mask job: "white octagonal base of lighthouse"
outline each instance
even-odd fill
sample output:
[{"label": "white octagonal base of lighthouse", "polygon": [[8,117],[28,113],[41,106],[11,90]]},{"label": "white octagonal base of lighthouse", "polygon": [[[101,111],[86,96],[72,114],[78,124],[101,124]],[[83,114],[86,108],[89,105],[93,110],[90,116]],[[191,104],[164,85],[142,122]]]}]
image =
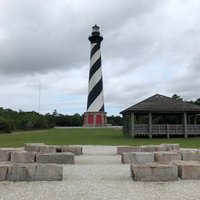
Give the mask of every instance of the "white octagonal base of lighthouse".
[{"label": "white octagonal base of lighthouse", "polygon": [[106,127],[107,125],[107,121],[106,112],[85,112],[84,115],[84,126],[87,127]]}]

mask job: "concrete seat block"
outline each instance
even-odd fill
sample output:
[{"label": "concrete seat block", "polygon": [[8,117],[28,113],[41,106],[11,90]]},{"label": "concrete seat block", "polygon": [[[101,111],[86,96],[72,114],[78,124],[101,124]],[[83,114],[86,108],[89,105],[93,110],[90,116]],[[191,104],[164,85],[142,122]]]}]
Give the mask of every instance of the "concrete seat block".
[{"label": "concrete seat block", "polygon": [[156,151],[167,151],[167,148],[168,147],[159,145],[156,147]]},{"label": "concrete seat block", "polygon": [[170,162],[176,160],[181,160],[181,153],[177,151],[161,151],[159,152],[154,152],[155,160],[157,162],[161,163],[165,163]]},{"label": "concrete seat block", "polygon": [[17,150],[14,148],[0,148],[0,161],[5,161],[6,162],[11,160],[11,153]]},{"label": "concrete seat block", "polygon": [[134,163],[143,164],[151,162],[154,162],[154,154],[150,152],[126,152],[128,153],[123,153],[121,156],[121,160],[123,164],[130,163]]},{"label": "concrete seat block", "polygon": [[45,144],[43,143],[26,143],[24,144],[24,148],[26,151],[35,152],[39,152],[40,146],[45,146]]},{"label": "concrete seat block", "polygon": [[36,167],[35,177],[35,181],[62,181],[63,177],[63,167],[58,165],[52,164],[37,164]]},{"label": "concrete seat block", "polygon": [[73,164],[75,163],[74,158],[74,154],[68,152],[66,153],[47,153],[37,154],[36,157],[36,162],[39,163],[48,163],[65,164]]},{"label": "concrete seat block", "polygon": [[200,150],[196,149],[192,150],[181,150],[182,158],[182,160],[187,161],[200,161]]},{"label": "concrete seat block", "polygon": [[150,164],[140,165],[131,164],[131,169],[132,177],[134,181],[173,181],[177,181],[178,179],[178,170],[176,165],[168,164],[148,163]]},{"label": "concrete seat block", "polygon": [[0,163],[0,181],[6,181],[7,180],[7,176],[9,168],[11,165],[10,164]]},{"label": "concrete seat block", "polygon": [[122,153],[131,152],[141,152],[141,147],[139,146],[120,146],[118,147],[117,148],[117,154],[122,155]]},{"label": "concrete seat block", "polygon": [[10,181],[61,181],[63,178],[63,168],[64,167],[53,164],[35,164],[37,163],[31,164],[24,164],[21,163],[17,164],[13,164],[8,170],[7,179]]},{"label": "concrete seat block", "polygon": [[59,150],[59,146],[57,145],[47,145],[43,143],[26,143],[25,146],[25,150],[28,151],[32,151],[42,153],[51,153],[59,151],[58,148]]},{"label": "concrete seat block", "polygon": [[19,151],[14,151],[16,152],[12,152],[11,155],[11,162],[20,163],[34,163],[36,159],[36,152]]},{"label": "concrete seat block", "polygon": [[8,177],[7,177],[9,181],[34,181],[35,179],[35,164],[25,164],[19,163],[21,164],[14,164],[9,168],[8,173]]},{"label": "concrete seat block", "polygon": [[70,152],[76,155],[81,155],[82,153],[82,147],[78,146],[68,146],[65,145],[61,146],[61,152]]},{"label": "concrete seat block", "polygon": [[198,161],[174,161],[173,164],[177,165],[178,169],[178,174],[181,179],[186,180],[200,180],[200,162]]},{"label": "concrete seat block", "polygon": [[27,151],[45,153],[60,152],[61,152],[61,146],[59,145],[47,145],[44,143],[25,143],[25,150]]},{"label": "concrete seat block", "polygon": [[164,143],[159,146],[165,146],[167,149],[167,151],[179,150],[180,148],[180,144],[172,144]]},{"label": "concrete seat block", "polygon": [[144,152],[156,152],[157,150],[157,145],[144,145],[146,146],[141,146],[141,151]]},{"label": "concrete seat block", "polygon": [[56,153],[57,152],[58,146],[54,145],[42,145],[40,146],[39,147],[39,148],[38,152],[41,153]]}]

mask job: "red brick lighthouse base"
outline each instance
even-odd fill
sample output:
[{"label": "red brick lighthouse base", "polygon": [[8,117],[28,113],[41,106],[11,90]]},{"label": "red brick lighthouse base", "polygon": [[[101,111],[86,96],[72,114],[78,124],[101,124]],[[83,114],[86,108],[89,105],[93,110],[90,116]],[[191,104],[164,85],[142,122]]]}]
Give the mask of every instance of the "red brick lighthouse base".
[{"label": "red brick lighthouse base", "polygon": [[84,115],[84,126],[87,127],[103,127],[107,126],[107,121],[106,112],[85,112]]}]

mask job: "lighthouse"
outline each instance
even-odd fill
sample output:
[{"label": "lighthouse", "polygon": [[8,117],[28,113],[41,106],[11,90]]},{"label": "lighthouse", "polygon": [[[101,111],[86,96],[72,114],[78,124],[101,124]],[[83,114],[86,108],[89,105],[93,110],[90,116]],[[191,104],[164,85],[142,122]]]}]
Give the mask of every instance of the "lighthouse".
[{"label": "lighthouse", "polygon": [[92,27],[92,32],[88,39],[89,39],[90,43],[91,43],[90,62],[89,78],[88,91],[87,106],[87,110],[84,114],[84,126],[89,127],[102,127],[107,125],[107,122],[106,113],[104,109],[104,105],[103,84],[102,70],[101,61],[101,43],[103,39],[103,38],[100,33],[99,29],[100,28],[96,25]]}]

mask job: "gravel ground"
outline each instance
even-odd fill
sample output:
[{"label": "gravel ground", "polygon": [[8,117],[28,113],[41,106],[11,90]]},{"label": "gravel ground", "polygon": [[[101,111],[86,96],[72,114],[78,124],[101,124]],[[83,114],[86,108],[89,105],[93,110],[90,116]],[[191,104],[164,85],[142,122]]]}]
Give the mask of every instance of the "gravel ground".
[{"label": "gravel ground", "polygon": [[200,199],[200,181],[184,181],[180,180],[175,182],[159,182],[155,183],[141,182],[135,182],[131,179],[129,165],[122,165],[120,162],[120,156],[116,154],[116,147],[106,146],[83,146],[83,155],[79,156],[76,156],[76,165],[64,165],[64,180],[60,182],[0,182],[0,200],[68,200],[134,200],[196,200]]}]

